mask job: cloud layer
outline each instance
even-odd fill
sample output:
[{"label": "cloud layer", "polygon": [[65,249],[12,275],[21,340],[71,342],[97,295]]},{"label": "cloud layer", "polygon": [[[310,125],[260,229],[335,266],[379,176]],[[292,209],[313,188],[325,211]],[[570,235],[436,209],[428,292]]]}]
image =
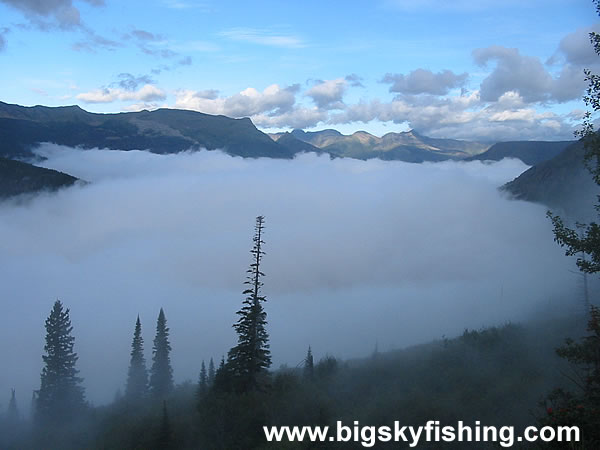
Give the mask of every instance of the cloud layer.
[{"label": "cloud layer", "polygon": [[245,271],[249,263],[253,221],[258,213],[266,216],[265,292],[274,363],[298,364],[310,343],[318,358],[328,352],[341,357],[368,355],[377,340],[383,350],[460,332],[465,327],[476,327],[525,318],[540,302],[555,306],[576,281],[562,252],[555,244],[542,206],[505,200],[495,188],[526,169],[519,161],[426,164],[336,159],[305,154],[291,161],[240,159],[216,152],[157,155],[139,151],[80,151],[46,144],[40,150],[47,166],[68,172],[93,183],[24,201],[0,204],[0,232],[2,236],[0,295],[6,300],[0,339],[15,344],[4,351],[0,390],[16,387],[20,399],[27,399],[39,383],[44,320],[57,296],[71,309],[80,366],[90,400],[108,400],[124,382],[134,322],[138,312],[142,320],[148,360],[158,308],[164,306],[171,332],[176,380],[196,379],[201,359],[220,358],[236,340],[231,325],[241,304]]}]

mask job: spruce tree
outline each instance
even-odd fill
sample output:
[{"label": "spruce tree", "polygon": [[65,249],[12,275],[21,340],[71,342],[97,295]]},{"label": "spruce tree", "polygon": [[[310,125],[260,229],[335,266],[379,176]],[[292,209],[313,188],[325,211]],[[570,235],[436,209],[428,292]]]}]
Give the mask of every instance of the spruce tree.
[{"label": "spruce tree", "polygon": [[213,359],[212,356],[209,363],[208,372],[208,379],[207,381],[209,386],[211,386],[214,384],[215,374],[215,368]]},{"label": "spruce tree", "polygon": [[306,357],[304,361],[304,377],[307,379],[313,379],[314,375],[314,361],[311,348],[309,345]]},{"label": "spruce tree", "polygon": [[137,400],[142,398],[146,395],[148,387],[148,376],[146,366],[146,361],[144,355],[143,339],[141,333],[141,324],[139,314],[136,321],[132,345],[131,356],[125,392],[126,399]]},{"label": "spruce tree", "polygon": [[84,391],[81,386],[82,378],[78,377],[79,371],[75,366],[79,356],[73,351],[74,343],[74,338],[71,334],[73,329],[69,315],[69,309],[63,309],[62,303],[57,299],[49,316],[45,321],[46,335],[44,349],[46,353],[43,357],[44,366],[41,375],[41,384],[36,403],[36,411],[38,418],[42,420],[51,419],[59,421],[73,416],[79,412],[84,405]]},{"label": "spruce tree", "polygon": [[6,417],[8,424],[12,425],[16,424],[19,420],[19,414],[17,405],[16,400],[15,389],[11,389],[11,397],[8,405]]},{"label": "spruce tree", "polygon": [[206,368],[204,360],[203,359],[199,376],[198,390],[197,393],[198,393],[198,397],[203,397],[206,392],[207,392],[208,386],[208,377]]},{"label": "spruce tree", "polygon": [[153,344],[153,363],[151,369],[150,381],[149,385],[151,393],[156,397],[163,398],[170,393],[173,388],[173,380],[172,369],[170,359],[170,355],[171,347],[169,341],[169,329],[166,325],[166,319],[163,309],[161,308],[157,319],[156,334]]},{"label": "spruce tree", "polygon": [[241,309],[237,312],[239,319],[233,326],[238,335],[238,344],[228,352],[227,369],[231,376],[236,390],[243,392],[259,388],[262,380],[265,376],[271,363],[268,334],[266,330],[266,313],[263,308],[262,303],[266,301],[260,290],[263,285],[261,278],[265,275],[260,271],[260,266],[263,255],[262,246],[264,242],[262,238],[264,226],[264,217],[259,215],[256,219],[255,232],[253,240],[254,244],[251,252],[253,261],[247,271],[248,275],[245,284],[249,287],[242,292],[247,296]]}]

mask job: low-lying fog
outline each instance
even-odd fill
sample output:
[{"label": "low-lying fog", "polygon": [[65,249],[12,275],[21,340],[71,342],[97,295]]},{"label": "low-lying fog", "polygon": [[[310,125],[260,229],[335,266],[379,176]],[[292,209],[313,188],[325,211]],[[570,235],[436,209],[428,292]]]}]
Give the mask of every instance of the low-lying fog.
[{"label": "low-lying fog", "polygon": [[141,151],[80,150],[44,144],[38,152],[48,158],[42,165],[69,173],[92,183],[22,202],[6,201],[0,205],[0,294],[2,299],[0,407],[5,407],[14,386],[20,407],[25,410],[39,384],[45,333],[44,321],[57,297],[70,309],[80,368],[88,398],[96,404],[111,400],[125,380],[136,314],[141,316],[147,361],[149,365],[158,310],[164,306],[170,333],[175,381],[196,380],[202,359],[220,359],[237,340],[232,325],[242,301],[243,283],[249,263],[255,216],[266,215],[264,289],[274,367],[300,364],[310,343],[317,359],[328,353],[342,358],[369,355],[378,341],[380,351],[460,333],[465,327],[474,328],[520,320],[545,309],[557,309],[578,283],[572,264],[555,243],[543,206],[508,200],[496,188],[528,168],[519,161],[421,164],[340,159],[304,154],[293,160],[244,159],[213,151],[161,156]]}]

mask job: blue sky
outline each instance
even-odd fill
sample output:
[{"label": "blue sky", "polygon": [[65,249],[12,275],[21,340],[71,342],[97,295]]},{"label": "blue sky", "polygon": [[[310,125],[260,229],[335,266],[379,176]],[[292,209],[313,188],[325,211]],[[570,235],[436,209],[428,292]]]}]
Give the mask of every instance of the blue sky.
[{"label": "blue sky", "polygon": [[193,109],[207,113],[250,118],[264,131],[335,128],[345,133],[365,130],[377,135],[413,128],[429,136],[487,140],[532,139],[570,139],[585,106],[580,99],[584,91],[583,68],[600,71],[600,58],[593,53],[587,37],[590,30],[600,30],[594,5],[590,0],[502,1],[389,0],[329,2],[150,0],[144,1],[84,0],[0,0],[0,100],[11,103],[54,106],[76,104],[92,112],[117,112],[164,107]]}]

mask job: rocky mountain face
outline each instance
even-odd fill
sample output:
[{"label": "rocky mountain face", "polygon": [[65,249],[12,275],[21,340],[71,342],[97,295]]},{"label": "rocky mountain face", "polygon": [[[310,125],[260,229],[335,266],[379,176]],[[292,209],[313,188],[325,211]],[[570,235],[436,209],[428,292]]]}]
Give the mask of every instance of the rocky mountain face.
[{"label": "rocky mountain face", "polygon": [[334,156],[362,159],[377,158],[388,160],[400,160],[408,162],[440,161],[450,159],[462,159],[483,152],[489,148],[489,144],[459,140],[430,138],[422,135],[413,130],[399,133],[388,133],[380,138],[363,131],[356,132],[351,135],[344,135],[332,129],[313,132],[307,132],[300,130],[294,130],[290,133],[277,133],[270,136],[279,143],[282,136],[289,135]]}]

